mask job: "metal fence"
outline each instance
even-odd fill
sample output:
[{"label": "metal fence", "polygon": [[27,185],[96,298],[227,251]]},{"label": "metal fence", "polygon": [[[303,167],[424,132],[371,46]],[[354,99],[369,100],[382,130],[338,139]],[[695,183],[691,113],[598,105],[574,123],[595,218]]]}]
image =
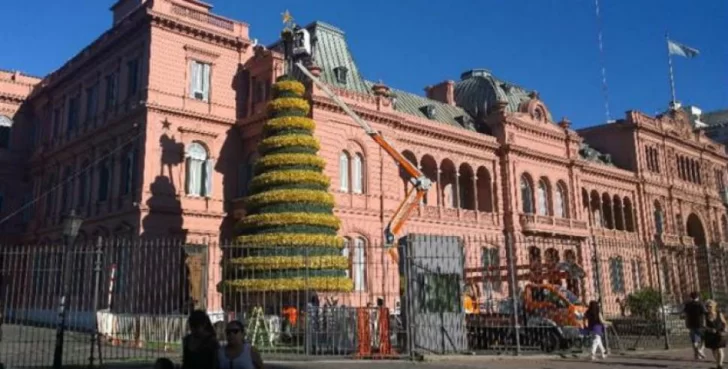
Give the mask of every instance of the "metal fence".
[{"label": "metal fence", "polygon": [[[268,358],[316,356],[411,358],[425,354],[526,354],[532,352],[581,352],[589,340],[582,327],[586,305],[596,300],[611,324],[606,336],[611,350],[657,349],[689,346],[681,307],[690,292],[696,291],[724,306],[727,302],[725,252],[722,248],[666,243],[660,239],[647,243],[628,237],[559,238],[500,235],[484,236],[408,236],[392,248],[361,239],[348,240],[339,257],[323,262],[312,254],[284,267],[250,262],[261,250],[233,243],[185,242],[178,240],[103,240],[87,245],[11,245],[0,248],[0,302],[2,306],[0,361],[14,367],[49,366],[53,361],[59,323],[59,305],[66,284],[63,365],[83,365],[116,362],[150,362],[161,356],[180,362],[182,337],[187,333],[186,316],[192,309],[207,309],[222,341],[225,323],[233,318],[245,322],[247,338]],[[276,285],[257,291],[246,290],[246,279],[289,278],[301,286],[299,291],[287,291]],[[266,255],[284,254],[289,248],[265,249]],[[329,292],[343,286],[346,279],[347,292]]]}]

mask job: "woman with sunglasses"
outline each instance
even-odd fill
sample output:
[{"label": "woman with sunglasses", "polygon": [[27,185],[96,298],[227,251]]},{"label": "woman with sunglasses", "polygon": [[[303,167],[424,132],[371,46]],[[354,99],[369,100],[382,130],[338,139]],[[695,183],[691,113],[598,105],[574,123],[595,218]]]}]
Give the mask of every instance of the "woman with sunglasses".
[{"label": "woman with sunglasses", "polygon": [[218,369],[263,369],[263,361],[258,351],[249,343],[244,341],[244,325],[239,321],[235,320],[228,323],[226,330],[226,334],[227,344],[219,349],[218,360]]}]

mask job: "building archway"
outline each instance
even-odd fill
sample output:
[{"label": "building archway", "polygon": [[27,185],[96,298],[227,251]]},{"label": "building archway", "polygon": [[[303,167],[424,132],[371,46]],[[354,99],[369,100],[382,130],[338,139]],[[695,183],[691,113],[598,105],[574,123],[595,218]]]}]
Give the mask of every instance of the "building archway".
[{"label": "building archway", "polygon": [[[710,262],[705,228],[703,223],[699,217],[694,213],[690,213],[687,219],[686,225],[687,235],[692,238],[696,249],[694,265],[706,265]],[[698,286],[701,292],[710,292],[711,288],[711,268],[697,268],[698,282]],[[681,285],[684,294],[691,293],[685,289],[696,285],[692,281],[686,280],[687,275],[681,275]],[[684,273],[687,274],[695,274],[693,273]]]}]

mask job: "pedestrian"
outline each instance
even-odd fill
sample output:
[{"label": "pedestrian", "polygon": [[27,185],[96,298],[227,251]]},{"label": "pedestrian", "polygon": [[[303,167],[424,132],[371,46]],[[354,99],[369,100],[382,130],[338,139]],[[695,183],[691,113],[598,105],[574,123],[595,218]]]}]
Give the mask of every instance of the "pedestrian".
[{"label": "pedestrian", "polygon": [[713,300],[709,300],[706,302],[707,312],[705,323],[705,333],[704,335],[705,347],[712,350],[713,355],[717,365],[717,369],[723,369],[724,349],[726,346],[726,320],[722,313],[718,311],[717,303]]},{"label": "pedestrian", "polygon": [[226,330],[226,334],[227,344],[218,350],[218,369],[263,369],[263,362],[260,353],[248,342],[244,339],[245,334],[244,325],[239,320],[235,320],[228,323]]},{"label": "pedestrian", "polygon": [[216,333],[209,317],[205,311],[199,310],[194,310],[188,318],[189,334],[183,338],[183,348],[182,369],[208,369],[217,367],[217,355],[219,348],[219,344],[217,340]]},{"label": "pedestrian", "polygon": [[598,302],[593,300],[589,304],[589,306],[585,314],[585,318],[587,322],[587,330],[592,337],[592,341],[590,353],[591,360],[595,360],[597,352],[599,350],[601,359],[604,359],[608,356],[603,342],[603,337],[606,325],[609,324],[604,318],[601,312]]},{"label": "pedestrian", "polygon": [[693,348],[694,356],[694,360],[705,359],[704,351],[703,333],[705,326],[705,320],[707,312],[706,308],[700,300],[698,292],[692,292],[690,295],[690,300],[685,304],[683,313],[684,315],[686,327],[689,331],[690,338]]}]

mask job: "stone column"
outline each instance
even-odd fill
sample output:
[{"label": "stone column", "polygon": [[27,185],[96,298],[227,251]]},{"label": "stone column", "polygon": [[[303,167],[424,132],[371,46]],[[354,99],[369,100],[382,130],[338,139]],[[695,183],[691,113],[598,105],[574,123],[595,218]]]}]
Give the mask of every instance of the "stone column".
[{"label": "stone column", "polygon": [[443,195],[441,179],[441,172],[442,172],[440,168],[437,168],[437,180],[436,193],[437,197],[436,201],[436,205],[438,208],[438,212],[441,217],[442,215],[442,199]]},{"label": "stone column", "polygon": [[460,175],[459,170],[457,170],[455,174],[454,182],[454,191],[453,191],[455,205],[454,207],[459,211],[461,207],[460,181],[459,183]]},{"label": "stone column", "polygon": [[473,184],[472,182],[473,188],[473,198],[474,202],[473,206],[474,208],[476,221],[479,220],[479,210],[480,212],[479,205],[478,190],[477,185],[477,181],[478,177],[475,173],[473,176]]}]

